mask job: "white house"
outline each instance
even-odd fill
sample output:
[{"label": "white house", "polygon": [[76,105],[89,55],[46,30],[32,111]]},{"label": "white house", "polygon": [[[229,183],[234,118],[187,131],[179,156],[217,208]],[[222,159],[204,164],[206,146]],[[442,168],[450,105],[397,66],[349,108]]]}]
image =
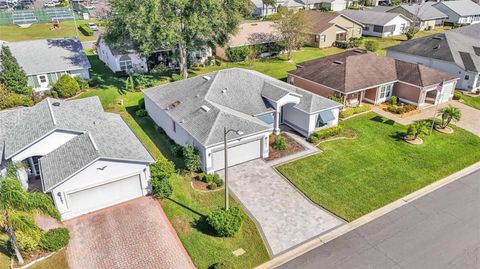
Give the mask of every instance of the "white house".
[{"label": "white house", "polygon": [[[162,64],[167,67],[173,69],[178,69],[178,63],[175,57],[172,49],[158,49],[148,59],[135,50],[131,43],[122,46],[121,50],[111,48],[107,43],[104,38],[100,37],[97,41],[97,52],[99,59],[103,62],[114,72],[137,73],[145,73],[149,71],[149,65],[152,67],[158,64]],[[205,64],[210,56],[212,56],[212,52],[211,48],[207,47],[202,49],[199,49],[190,53],[190,63]]]},{"label": "white house", "polygon": [[480,90],[480,44],[479,40],[480,34],[480,24],[473,24],[475,25],[466,26],[436,34],[432,36],[424,37],[403,42],[399,45],[387,48],[387,56],[400,60],[424,65],[450,74],[460,78],[457,84],[457,88],[465,91],[474,92]]},{"label": "white house", "polygon": [[445,21],[452,24],[454,23],[463,24],[473,24],[480,23],[480,5],[475,3],[470,0],[457,0],[455,1],[442,1],[433,5],[436,8],[447,15],[449,17]]},{"label": "white house", "polygon": [[11,163],[24,163],[27,168],[19,173],[28,176],[19,178],[29,181],[21,183],[30,190],[40,191],[50,194],[63,219],[68,219],[144,195],[150,191],[150,175],[149,166],[154,160],[133,133],[118,115],[104,112],[98,97],[89,98],[69,101],[64,101],[48,98],[31,107],[0,111],[0,171]]},{"label": "white house", "polygon": [[317,0],[313,1],[309,1],[311,2],[315,2],[314,4],[314,8],[324,8],[328,9],[332,11],[341,11],[346,9],[347,7],[347,1],[343,0]]},{"label": "white house", "polygon": [[209,73],[202,77],[195,77],[144,90],[146,110],[157,125],[161,127],[172,140],[181,145],[192,144],[199,150],[202,162],[202,170],[211,173],[224,168],[224,129],[239,131],[228,133],[229,161],[230,166],[258,158],[266,158],[269,154],[269,136],[272,132],[279,133],[281,124],[288,125],[302,135],[308,136],[316,130],[337,125],[339,109],[342,105],[331,100],[311,93],[289,84],[267,76],[255,71],[235,68]]},{"label": "white house", "polygon": [[80,76],[85,79],[89,79],[89,74],[90,64],[83,50],[83,47],[79,39],[66,38],[62,39],[57,39],[39,40],[15,42],[7,42],[2,45],[8,46],[19,64],[23,69],[28,77],[28,86],[31,86],[35,92],[41,92],[50,89],[52,84],[56,82],[62,75],[67,74],[74,76]]},{"label": "white house", "polygon": [[412,21],[404,15],[395,13],[382,12],[363,10],[344,10],[340,12],[340,13],[350,18],[363,24],[364,25],[363,34],[365,36],[387,37],[392,36],[403,34],[410,25]]},{"label": "white house", "polygon": [[319,9],[324,8],[329,9],[332,11],[340,11],[346,9],[349,1],[343,0],[277,0],[275,6],[264,6],[262,0],[251,0],[254,7],[251,15],[258,16],[264,16],[273,14],[277,12],[277,8],[280,6],[293,10],[297,10],[304,9],[308,10],[313,9]]}]

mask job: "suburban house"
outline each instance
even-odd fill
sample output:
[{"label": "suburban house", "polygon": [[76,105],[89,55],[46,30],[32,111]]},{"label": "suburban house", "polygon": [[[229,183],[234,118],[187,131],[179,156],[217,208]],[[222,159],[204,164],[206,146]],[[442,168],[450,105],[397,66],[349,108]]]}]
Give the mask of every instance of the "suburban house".
[{"label": "suburban house", "polygon": [[[147,73],[149,69],[159,64],[161,64],[170,69],[179,69],[178,62],[175,57],[173,49],[157,49],[148,59],[136,51],[132,43],[128,43],[123,45],[121,50],[115,49],[108,45],[104,38],[100,36],[96,44],[97,54],[100,60],[106,64],[113,72],[138,73]],[[208,47],[203,49],[199,49],[190,53],[190,63],[205,64],[210,56],[212,56],[212,49]]]},{"label": "suburban house", "polygon": [[[297,64],[297,69],[289,72],[288,82],[296,86],[325,97],[334,96],[343,98],[345,107],[360,106],[364,101],[374,104],[379,104],[388,100],[393,96],[397,96],[401,102],[411,104],[420,108],[424,108],[439,103],[447,102],[452,98],[457,79],[452,75],[440,72],[425,66],[398,60],[378,55],[365,50],[355,49],[338,54]],[[437,96],[436,87],[443,81],[444,83],[441,98]]]},{"label": "suburban house", "polygon": [[281,37],[276,28],[275,22],[271,21],[260,21],[256,22],[244,22],[239,25],[239,29],[236,34],[230,36],[227,44],[223,47],[217,46],[214,53],[219,57],[225,60],[228,60],[228,50],[232,48],[237,48],[247,46],[261,46],[259,58],[268,57],[282,52],[279,49],[278,42],[281,41]]},{"label": "suburban house", "polygon": [[339,111],[341,104],[265,75],[255,71],[237,68],[226,69],[160,86],[144,90],[146,110],[157,125],[161,127],[170,138],[180,145],[192,144],[198,149],[202,162],[202,170],[209,173],[224,169],[224,130],[234,129],[239,132],[230,132],[227,138],[229,154],[228,165],[232,166],[240,163],[259,158],[265,158],[269,156],[269,136],[273,132],[277,135],[280,131],[280,125],[285,124],[304,136],[308,136],[316,130],[337,125]]},{"label": "suburban house", "polygon": [[147,194],[150,189],[149,185],[150,175],[149,166],[154,160],[119,115],[104,112],[98,96],[84,99],[65,101],[48,98],[33,106],[0,111],[0,170],[4,170],[9,163],[23,163],[26,168],[19,169],[18,176],[24,188],[34,191],[39,191],[50,194],[64,221],[65,220]]},{"label": "suburban house", "polygon": [[379,12],[364,10],[344,10],[340,12],[340,13],[350,18],[363,24],[364,26],[363,31],[363,35],[366,36],[386,37],[398,35],[403,34],[408,27],[409,27],[412,20],[401,14],[384,12]]},{"label": "suburban house", "polygon": [[8,46],[19,64],[23,69],[28,77],[28,86],[31,86],[35,92],[41,92],[50,89],[52,84],[56,82],[62,75],[67,74],[73,76],[80,76],[85,79],[89,79],[89,74],[90,64],[84,51],[81,43],[78,39],[68,38],[58,39],[39,40],[15,42],[9,42],[3,43],[3,46]]},{"label": "suburban house", "polygon": [[346,9],[348,4],[348,1],[342,0],[326,0],[308,1],[308,0],[304,2],[315,2],[314,4],[314,8],[317,9],[324,9],[332,11],[340,11]]},{"label": "suburban house", "polygon": [[440,71],[448,73],[456,77],[460,77],[456,87],[465,91],[474,92],[480,90],[480,24],[473,24],[475,25],[466,26],[450,30],[430,36],[407,41],[395,46],[387,48],[387,56],[400,60],[414,63],[418,63]]},{"label": "suburban house", "polygon": [[254,8],[253,7],[252,15],[257,17],[270,15],[276,13],[277,11],[277,7],[275,6],[266,6],[263,4],[263,0],[250,0]]},{"label": "suburban house", "polygon": [[336,41],[347,41],[352,37],[356,38],[362,36],[362,31],[363,25],[357,21],[353,20],[346,16],[341,14],[329,12],[323,12],[311,10],[306,12],[312,25],[311,26],[310,33],[306,33],[308,37],[307,38],[306,43],[310,46],[322,48],[333,46]]},{"label": "suburban house", "polygon": [[294,10],[307,9],[305,10],[318,9],[327,9],[333,11],[340,11],[346,9],[349,5],[351,1],[341,0],[277,0],[276,6],[264,6],[262,0],[251,0],[254,7],[252,14],[255,16],[263,16],[270,15],[276,13],[279,6]]},{"label": "suburban house", "polygon": [[433,5],[436,8],[447,15],[449,17],[444,21],[452,24],[462,24],[460,25],[469,24],[473,24],[480,23],[480,5],[475,3],[470,0],[458,0],[454,1],[442,1]]},{"label": "suburban house", "polygon": [[419,28],[420,31],[427,30],[431,30],[439,26],[443,26],[444,22],[448,17],[445,13],[442,12],[438,9],[432,6],[437,2],[426,2],[421,4],[403,4],[399,6],[394,7],[390,7],[386,12],[392,13],[396,13],[401,14],[407,17],[414,22],[415,26]]}]

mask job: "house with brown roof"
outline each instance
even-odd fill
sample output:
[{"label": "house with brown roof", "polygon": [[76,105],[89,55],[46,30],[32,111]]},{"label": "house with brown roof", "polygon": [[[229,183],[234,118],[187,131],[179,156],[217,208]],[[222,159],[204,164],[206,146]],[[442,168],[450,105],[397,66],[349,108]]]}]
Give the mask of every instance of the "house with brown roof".
[{"label": "house with brown roof", "polygon": [[271,21],[257,21],[253,22],[244,22],[240,24],[237,32],[229,37],[227,45],[223,47],[217,46],[214,53],[219,57],[225,60],[231,60],[228,56],[230,49],[252,46],[256,46],[256,48],[260,58],[267,57],[281,52],[281,46],[277,45],[281,38],[281,37],[275,26],[275,22]]},{"label": "house with brown roof", "polygon": [[312,25],[310,30],[307,34],[306,44],[310,46],[322,48],[333,46],[336,41],[347,41],[353,37],[361,37],[362,35],[363,24],[356,21],[345,15],[329,12],[325,12],[310,10],[305,13],[308,15]]},{"label": "house with brown roof", "polygon": [[[297,69],[289,72],[288,82],[296,86],[325,97],[335,96],[343,98],[345,107],[359,106],[364,102],[379,104],[388,100],[393,96],[397,96],[401,102],[414,105],[421,109],[433,105],[451,100],[457,82],[457,78],[449,74],[438,71],[422,65],[397,60],[358,49],[354,49],[338,54],[301,63],[297,65]],[[443,91],[437,96],[437,86],[443,82]]]}]

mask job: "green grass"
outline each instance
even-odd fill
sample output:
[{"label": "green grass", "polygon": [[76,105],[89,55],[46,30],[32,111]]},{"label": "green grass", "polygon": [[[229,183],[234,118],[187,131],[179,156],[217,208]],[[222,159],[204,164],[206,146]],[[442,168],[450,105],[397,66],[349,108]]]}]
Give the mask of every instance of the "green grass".
[{"label": "green grass", "polygon": [[[323,143],[320,147],[324,152],[279,167],[278,170],[284,175],[313,201],[346,220],[351,221],[455,172],[480,160],[480,138],[462,129],[456,128],[453,134],[448,135],[435,132],[431,135],[424,137],[424,144],[415,146],[408,144],[401,139],[406,127],[385,119],[373,113],[369,113],[342,122],[346,128],[353,129],[357,134],[357,138],[350,140],[339,140]],[[470,153],[465,156],[465,149]]]},{"label": "green grass", "polygon": [[[9,41],[20,41],[42,39],[73,37],[77,36],[77,30],[76,32],[74,21],[65,21],[60,23],[61,28],[56,30],[51,30],[52,26],[52,23],[39,23],[33,24],[27,28],[21,28],[16,25],[0,25],[0,40]],[[78,35],[81,41],[90,41],[97,39],[93,36],[87,36],[83,35],[79,30]],[[95,20],[78,20],[76,25],[84,24],[88,22],[99,22]]]},{"label": "green grass", "polygon": [[45,268],[52,269],[67,269],[69,268],[68,263],[66,256],[65,250],[63,250],[53,255],[47,259],[40,262],[28,268],[31,269],[47,269]]},{"label": "green grass", "polygon": [[[230,238],[223,238],[215,236],[205,220],[206,215],[213,210],[223,206],[224,190],[208,193],[204,193],[193,190],[190,184],[191,178],[188,176],[179,176],[173,181],[174,192],[170,199],[162,201],[162,206],[186,249],[189,254],[198,268],[203,269],[207,268],[217,262],[229,261],[230,268],[252,268],[268,260],[269,256],[254,222],[245,215],[245,220],[239,233]],[[235,257],[232,252],[242,247],[247,252],[239,257]],[[238,206],[234,199],[230,199],[231,206]]]},{"label": "green grass", "polygon": [[467,105],[480,110],[480,96],[470,96],[462,94],[461,97],[461,101],[462,99],[463,103]]},{"label": "green grass", "polygon": [[10,261],[8,245],[8,235],[5,233],[0,233],[0,269],[9,269],[10,267]]}]

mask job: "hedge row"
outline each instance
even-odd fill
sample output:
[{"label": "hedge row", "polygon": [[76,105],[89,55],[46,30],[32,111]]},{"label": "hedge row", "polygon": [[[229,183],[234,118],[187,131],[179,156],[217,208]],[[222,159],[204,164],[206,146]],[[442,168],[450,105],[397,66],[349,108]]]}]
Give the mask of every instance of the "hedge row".
[{"label": "hedge row", "polygon": [[362,106],[353,108],[349,108],[340,112],[339,114],[340,118],[346,118],[351,116],[357,114],[371,110],[371,106],[367,104],[363,104]]},{"label": "hedge row", "polygon": [[315,132],[310,136],[308,140],[312,143],[318,143],[320,139],[321,140],[324,139],[338,135],[342,133],[344,129],[342,126],[337,126],[326,129],[320,130]]},{"label": "hedge row", "polygon": [[94,35],[94,31],[87,26],[89,25],[83,24],[79,26],[79,30],[85,35],[88,36],[92,36]]}]

